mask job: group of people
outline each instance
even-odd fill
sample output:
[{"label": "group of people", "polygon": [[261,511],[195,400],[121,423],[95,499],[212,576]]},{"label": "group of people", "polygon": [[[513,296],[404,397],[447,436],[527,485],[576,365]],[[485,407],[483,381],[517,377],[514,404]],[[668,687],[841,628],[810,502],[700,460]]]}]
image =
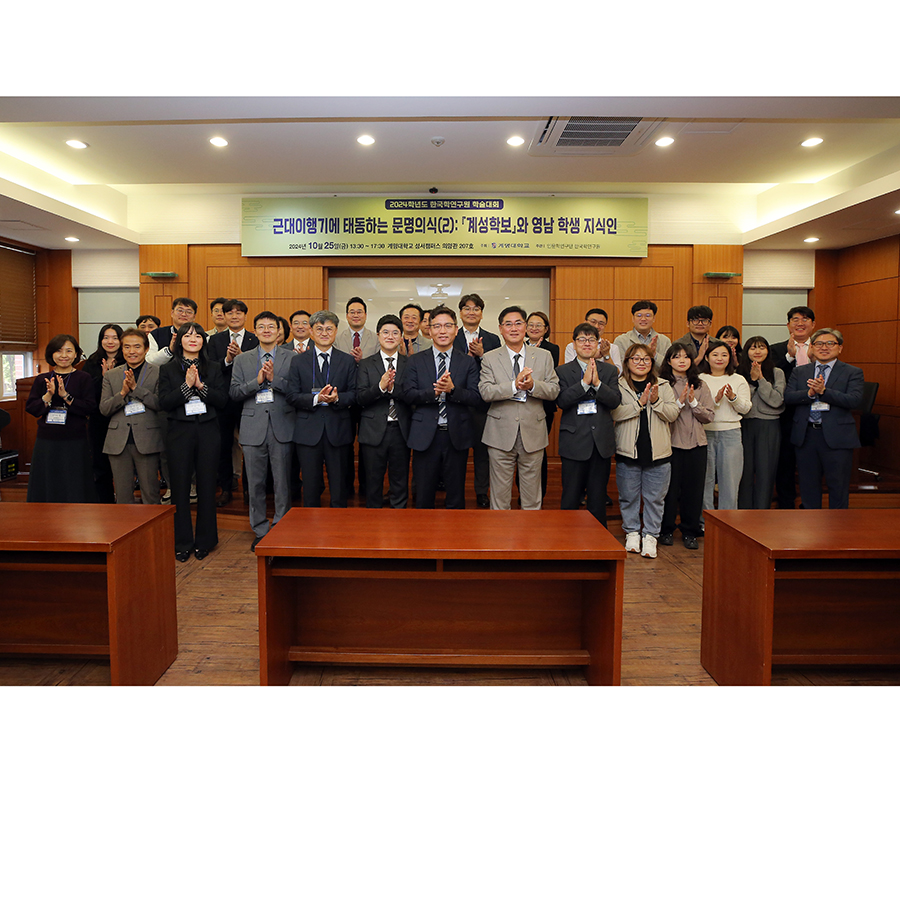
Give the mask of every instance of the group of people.
[{"label": "group of people", "polygon": [[[790,444],[796,449],[803,506],[821,506],[821,475],[827,478],[830,506],[846,506],[853,446],[859,446],[851,413],[862,397],[862,372],[839,361],[843,338],[833,328],[813,332],[813,310],[799,306],[788,313],[789,340],[778,346],[753,336],[741,345],[738,330],[728,325],[711,339],[712,310],[702,305],[688,311],[688,334],[674,343],[654,330],[656,304],[640,300],[631,307],[635,327],[612,342],[603,336],[609,316],[600,307],[588,310],[561,359],[546,314],[511,305],[500,311],[498,335],[481,327],[485,302],[475,293],[462,296],[457,311],[442,305],[426,312],[413,302],[366,329],[367,304],[359,297],[347,301],[345,329],[334,312],[297,310],[288,320],[263,310],[248,329],[246,303],[220,298],[210,305],[215,328],[207,334],[195,321],[198,306],[188,298],[174,299],[170,326],[143,315],[132,328],[104,325],[95,351],[78,370],[83,353],[73,335],[57,335],[46,347],[46,361],[54,370],[36,378],[26,409],[39,419],[27,500],[42,502],[133,502],[135,476],[145,503],[160,503],[160,472],[176,507],[175,548],[177,559],[204,558],[217,544],[216,507],[232,501],[232,443],[237,430],[254,546],[291,507],[298,489],[304,506],[320,506],[326,474],[332,507],[344,507],[354,484],[354,441],[360,446],[359,486],[368,506],[433,508],[442,488],[447,509],[464,508],[467,460],[472,449],[477,506],[509,510],[515,482],[523,510],[540,510],[546,487],[546,445],[558,409],[563,509],[587,508],[604,527],[613,456],[627,550],[655,558],[657,542],[672,544],[677,518],[685,546],[695,550],[718,485],[719,508],[769,508],[779,459],[785,465],[781,422],[790,416]],[[275,517],[268,521],[265,499],[271,482]],[[196,527],[192,524],[191,501],[197,504]]]}]

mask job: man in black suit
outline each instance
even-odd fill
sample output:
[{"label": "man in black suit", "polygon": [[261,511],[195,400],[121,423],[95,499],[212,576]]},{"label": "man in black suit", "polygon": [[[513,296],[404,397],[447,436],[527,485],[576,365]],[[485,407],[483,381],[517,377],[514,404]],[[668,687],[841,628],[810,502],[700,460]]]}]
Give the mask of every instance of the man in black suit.
[{"label": "man in black suit", "polygon": [[[770,345],[770,354],[774,364],[784,372],[787,385],[796,366],[808,364],[812,360],[810,337],[815,328],[815,312],[807,306],[796,306],[787,311],[788,340]],[[794,509],[796,502],[796,454],[791,439],[794,409],[786,407],[780,418],[781,437],[775,482],[778,509]]]},{"label": "man in black suit", "polygon": [[862,370],[839,360],[843,342],[842,334],[834,328],[817,330],[810,339],[814,362],[794,368],[785,393],[785,402],[793,411],[792,443],[796,448],[799,486],[803,508],[821,509],[823,474],[829,493],[829,508],[848,508],[853,452],[860,444],[852,412],[862,401],[864,378]]},{"label": "man in black suit", "polygon": [[[246,330],[245,325],[248,307],[242,300],[228,299],[221,305],[228,328],[209,338],[208,351],[210,360],[220,366],[225,378],[226,387],[230,388],[233,361],[239,354],[258,347],[259,341],[255,334]],[[221,435],[218,480],[221,492],[216,505],[221,508],[231,502],[234,473],[232,453],[236,429],[240,423],[242,402],[230,399],[218,417]],[[247,482],[244,478],[245,495],[247,493]]]},{"label": "man in black suit", "polygon": [[366,481],[366,504],[368,508],[383,508],[383,485],[386,470],[389,478],[389,500],[392,508],[406,508],[408,500],[410,451],[407,442],[409,435],[410,409],[400,398],[398,387],[403,377],[408,357],[398,351],[403,341],[402,322],[396,315],[385,315],[378,322],[376,332],[380,347],[380,351],[359,361],[357,372],[357,401],[361,411],[358,437]]},{"label": "man in black suit", "polygon": [[611,468],[611,460],[616,450],[614,426],[610,411],[621,404],[617,367],[595,358],[600,338],[599,331],[587,322],[576,326],[573,336],[577,359],[556,368],[560,389],[556,402],[562,412],[559,431],[559,450],[561,458],[562,492],[561,509],[577,510],[586,490],[588,511],[605,527],[607,486]]},{"label": "man in black suit", "polygon": [[[485,305],[483,300],[476,292],[461,296],[458,306],[463,327],[459,330],[454,342],[454,348],[460,352],[468,355],[475,361],[479,378],[481,370],[481,362],[484,354],[501,346],[500,336],[480,328]],[[479,508],[489,508],[488,492],[490,479],[489,456],[487,447],[482,440],[487,414],[487,404],[481,404],[470,411],[476,436],[473,451],[474,484],[477,504]]]},{"label": "man in black suit", "polygon": [[173,351],[172,344],[178,330],[182,325],[194,321],[197,311],[197,303],[186,296],[173,299],[171,313],[172,325],[158,327],[150,332],[150,346],[147,354],[146,361],[161,367],[173,358]]},{"label": "man in black suit", "polygon": [[310,319],[312,337],[315,347],[295,355],[291,362],[288,383],[288,402],[297,409],[294,436],[303,475],[303,506],[319,508],[324,487],[323,464],[326,472],[331,496],[331,507],[347,507],[347,488],[346,481],[347,447],[352,444],[354,437],[350,410],[356,404],[357,366],[352,356],[333,347],[340,319],[332,312],[320,309]]},{"label": "man in black suit", "polygon": [[472,409],[482,405],[478,384],[478,369],[472,358],[454,347],[457,329],[455,312],[445,307],[437,307],[431,313],[430,334],[434,347],[408,357],[400,388],[401,398],[414,408],[411,419],[408,443],[413,452],[413,474],[416,486],[415,495],[416,508],[434,508],[438,482],[443,479],[446,491],[446,509],[465,509],[465,483],[468,449],[473,445],[474,430],[470,414]]}]

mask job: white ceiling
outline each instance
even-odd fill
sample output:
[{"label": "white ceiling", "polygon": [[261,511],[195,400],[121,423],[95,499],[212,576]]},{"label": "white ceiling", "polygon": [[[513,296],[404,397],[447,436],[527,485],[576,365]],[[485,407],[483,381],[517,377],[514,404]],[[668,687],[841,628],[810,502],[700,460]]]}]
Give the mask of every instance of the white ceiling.
[{"label": "white ceiling", "polygon": [[[204,201],[227,195],[273,194],[424,193],[434,186],[442,193],[634,194],[650,196],[650,241],[654,241],[654,197],[689,195],[742,206],[737,240],[749,248],[808,249],[802,238],[819,235],[817,248],[845,246],[900,232],[900,101],[896,98],[598,98],[580,97],[451,98],[201,98],[0,98],[0,236],[49,247],[72,246],[63,240],[77,226],[81,249],[126,248],[140,242],[146,225],[136,210],[151,198],[192,195],[199,229]],[[653,136],[672,135],[676,143],[662,150],[651,141],[626,155],[536,156],[529,149],[551,116],[634,116],[663,120]],[[71,150],[64,141],[75,136],[91,145],[84,151]],[[183,240],[184,222],[171,222],[172,242]],[[817,148],[803,149],[799,142],[812,135],[825,139]],[[220,151],[207,142],[218,134],[230,144]],[[519,149],[505,144],[513,133],[526,139]],[[366,148],[355,141],[364,132],[376,141]],[[157,225],[152,242],[166,242]],[[756,215],[746,216],[748,201]]]}]

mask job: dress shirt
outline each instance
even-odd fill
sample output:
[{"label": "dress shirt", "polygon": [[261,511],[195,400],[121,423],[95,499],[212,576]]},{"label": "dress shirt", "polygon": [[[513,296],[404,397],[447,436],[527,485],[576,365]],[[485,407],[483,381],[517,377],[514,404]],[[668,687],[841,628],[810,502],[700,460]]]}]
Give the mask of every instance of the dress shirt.
[{"label": "dress shirt", "polygon": [[[233,341],[240,347],[243,341],[247,329],[242,329],[238,333],[232,332],[228,329],[230,333],[229,336],[229,343]],[[227,366],[233,365],[233,360],[227,360],[227,353],[224,361]]]},{"label": "dress shirt", "polygon": [[[517,351],[515,351],[507,345],[505,345],[510,358],[510,363],[515,373],[516,356],[519,356],[519,372],[525,367],[525,345]],[[527,397],[528,391],[516,389],[515,381],[515,377],[512,382],[512,388],[514,397]]]}]

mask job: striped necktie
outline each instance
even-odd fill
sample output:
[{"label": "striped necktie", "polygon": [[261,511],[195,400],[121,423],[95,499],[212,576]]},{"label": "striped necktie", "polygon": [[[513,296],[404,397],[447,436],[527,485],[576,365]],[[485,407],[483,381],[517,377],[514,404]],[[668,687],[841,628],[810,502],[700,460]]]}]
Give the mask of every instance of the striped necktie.
[{"label": "striped necktie", "polygon": [[[447,413],[447,406],[445,396],[442,392],[440,396],[438,406],[439,418],[438,416],[439,423],[446,423]],[[446,374],[446,353],[439,353],[438,381]]]}]

